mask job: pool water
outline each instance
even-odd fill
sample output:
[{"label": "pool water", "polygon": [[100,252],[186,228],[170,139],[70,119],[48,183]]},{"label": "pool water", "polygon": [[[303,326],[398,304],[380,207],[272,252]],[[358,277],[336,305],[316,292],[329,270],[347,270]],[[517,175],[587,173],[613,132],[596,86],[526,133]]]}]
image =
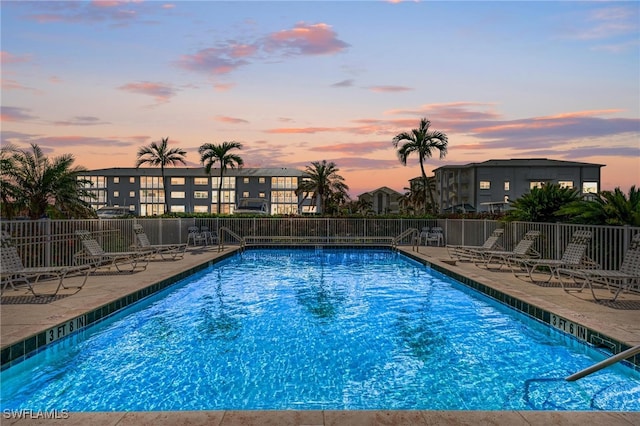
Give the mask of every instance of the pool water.
[{"label": "pool water", "polygon": [[478,410],[640,410],[640,374],[620,364],[572,383],[563,378],[605,358],[602,354],[451,279],[390,250],[273,250],[250,250],[212,266],[2,372],[1,409],[92,411],[212,410],[223,409],[379,409]]}]

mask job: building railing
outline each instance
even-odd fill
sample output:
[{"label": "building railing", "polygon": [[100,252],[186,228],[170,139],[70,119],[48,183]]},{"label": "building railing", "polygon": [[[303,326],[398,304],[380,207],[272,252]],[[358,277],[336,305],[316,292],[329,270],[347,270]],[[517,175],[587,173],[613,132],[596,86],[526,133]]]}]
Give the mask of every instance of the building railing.
[{"label": "building railing", "polygon": [[[527,231],[533,229],[541,232],[541,236],[536,242],[535,248],[545,258],[560,259],[574,231],[579,230],[590,230],[593,236],[587,255],[604,269],[617,269],[634,235],[640,232],[640,227],[622,226],[598,226],[546,223],[513,222],[507,223],[491,220],[469,219],[411,219],[345,218],[278,218],[266,217],[241,218],[226,217],[222,218],[147,218],[70,220],[0,221],[1,228],[10,234],[21,255],[24,265],[30,267],[63,265],[72,264],[73,255],[81,249],[81,244],[75,234],[75,230],[88,230],[93,233],[106,251],[128,251],[134,243],[133,224],[142,224],[152,244],[186,243],[189,226],[206,226],[213,231],[224,227],[246,241],[247,245],[275,241],[291,244],[301,241],[327,242],[344,241],[367,244],[374,242],[394,241],[399,235],[407,235],[396,243],[403,246],[412,244],[412,233],[407,231],[412,228],[420,230],[424,228],[442,227],[445,244],[460,245],[482,245],[495,228],[505,229],[501,243],[506,250],[512,249]],[[231,238],[227,243],[241,243]]]}]

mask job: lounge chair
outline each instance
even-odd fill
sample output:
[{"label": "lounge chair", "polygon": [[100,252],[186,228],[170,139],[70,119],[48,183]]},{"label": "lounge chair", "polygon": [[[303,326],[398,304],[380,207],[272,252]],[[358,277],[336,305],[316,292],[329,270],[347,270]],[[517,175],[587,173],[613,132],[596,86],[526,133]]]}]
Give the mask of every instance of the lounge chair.
[{"label": "lounge chair", "polygon": [[135,248],[138,250],[147,251],[152,251],[151,258],[159,254],[162,259],[172,259],[174,260],[183,258],[186,250],[187,245],[186,243],[166,244],[151,244],[141,224],[134,224],[133,228],[136,240]]},{"label": "lounge chair", "polygon": [[[139,267],[145,271],[150,257],[153,253],[153,250],[143,250],[116,252],[105,252],[98,242],[92,237],[89,231],[83,230],[77,230],[76,234],[79,238],[82,244],[83,248],[80,252],[74,255],[74,260],[79,264],[83,264],[88,263],[93,265],[97,268],[108,268],[115,267],[118,272],[133,272]],[[130,268],[125,270],[121,269],[122,264],[128,264]]]},{"label": "lounge chair", "polygon": [[209,227],[205,226],[201,226],[200,231],[201,235],[205,241],[205,245],[210,245],[208,244],[214,245],[216,244],[218,239],[217,237],[217,233],[214,232],[209,229]]},{"label": "lounge chair", "polygon": [[490,264],[495,264],[499,265],[497,269],[501,269],[504,265],[511,267],[512,263],[513,262],[518,259],[527,259],[540,258],[540,254],[533,247],[535,241],[539,236],[541,232],[532,230],[527,232],[512,251],[494,250],[488,250],[479,252],[479,257],[473,262],[478,266],[483,265],[488,269]]},{"label": "lounge chair", "polygon": [[[0,262],[1,280],[2,285],[0,293],[6,289],[9,285],[16,291],[14,283],[23,282],[27,285],[32,294],[37,297],[54,296],[58,293],[61,287],[65,289],[74,288],[80,290],[85,284],[89,274],[93,269],[92,265],[79,265],[65,266],[43,267],[24,267],[22,260],[16,248],[11,242],[8,236],[3,233],[0,248]],[[58,285],[53,293],[36,293],[33,286],[38,283],[41,277],[54,277],[58,279]],[[84,279],[81,285],[75,286],[65,286],[64,281],[67,276],[76,273],[84,273]],[[32,285],[31,279],[35,279]]]},{"label": "lounge chair", "polygon": [[480,252],[490,250],[501,250],[502,246],[498,243],[504,232],[504,228],[496,228],[481,246],[461,245],[447,245],[447,249],[451,258],[461,261],[466,260],[472,261],[481,256]]},{"label": "lounge chair", "polygon": [[[624,256],[621,266],[618,270],[589,269],[559,268],[557,272],[564,291],[569,292],[573,291],[580,292],[587,286],[591,289],[592,294],[595,301],[606,300],[614,302],[623,290],[640,289],[640,232],[634,236],[630,245]],[[598,299],[593,288],[597,285],[606,287],[609,291],[614,292],[614,296],[610,299]],[[575,283],[582,284],[579,289],[571,288],[565,288],[562,278],[563,274],[569,276]]]},{"label": "lounge chair", "polygon": [[[544,282],[548,282],[555,277],[559,278],[557,271],[561,268],[593,268],[598,267],[596,263],[586,257],[586,252],[592,237],[591,231],[579,230],[574,232],[570,241],[566,247],[561,259],[546,259],[514,258],[510,259],[511,261],[512,270],[516,276],[527,275],[532,282],[534,281],[532,274],[538,270],[546,269],[549,274],[549,278]],[[526,274],[519,273],[513,268],[516,264],[526,271]]]}]

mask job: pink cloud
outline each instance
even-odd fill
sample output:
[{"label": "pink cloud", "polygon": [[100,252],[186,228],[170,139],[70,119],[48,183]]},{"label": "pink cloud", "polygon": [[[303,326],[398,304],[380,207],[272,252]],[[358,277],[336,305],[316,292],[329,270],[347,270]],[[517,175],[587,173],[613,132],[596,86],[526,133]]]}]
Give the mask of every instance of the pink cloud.
[{"label": "pink cloud", "polygon": [[234,87],[235,87],[235,83],[215,83],[213,86],[215,91],[220,91],[220,92],[229,90]]},{"label": "pink cloud", "polygon": [[323,23],[313,24],[308,24],[301,22],[291,29],[278,31],[267,36],[264,48],[268,51],[277,51],[282,50],[289,54],[304,54],[317,55],[337,53],[349,47],[348,44],[338,39],[335,32],[331,28],[331,26]]},{"label": "pink cloud", "polygon": [[218,116],[214,119],[219,122],[235,124],[247,124],[250,122],[244,119],[225,116]]},{"label": "pink cloud", "polygon": [[359,154],[364,155],[375,151],[392,149],[392,145],[390,141],[384,141],[382,142],[372,142],[350,143],[335,144],[333,145],[327,145],[309,148],[309,151],[328,152],[340,152],[352,154]]},{"label": "pink cloud", "polygon": [[197,71],[219,75],[228,73],[240,67],[248,64],[248,61],[241,59],[237,59],[239,54],[247,54],[248,49],[236,49],[233,44],[220,47],[203,49],[192,55],[182,55],[181,59],[176,62],[177,66],[193,71]]},{"label": "pink cloud", "polygon": [[339,128],[321,127],[306,127],[302,128],[283,128],[269,129],[265,131],[266,133],[277,134],[312,134],[322,132],[326,132],[339,131]]},{"label": "pink cloud", "polygon": [[118,89],[130,92],[152,96],[159,102],[166,102],[176,94],[174,89],[170,86],[162,83],[144,82],[139,82],[137,83],[129,83],[119,87]]},{"label": "pink cloud", "polygon": [[15,55],[10,53],[6,51],[0,51],[0,61],[3,65],[23,63],[31,61],[31,57],[28,55]]}]

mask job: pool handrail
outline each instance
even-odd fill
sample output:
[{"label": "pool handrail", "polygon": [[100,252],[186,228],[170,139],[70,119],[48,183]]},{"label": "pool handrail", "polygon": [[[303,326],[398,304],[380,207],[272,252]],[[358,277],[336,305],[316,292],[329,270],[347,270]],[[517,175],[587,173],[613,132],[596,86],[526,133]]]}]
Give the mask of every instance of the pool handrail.
[{"label": "pool handrail", "polygon": [[420,231],[416,228],[408,228],[392,240],[392,248],[396,248],[399,242],[405,237],[412,236],[412,248],[414,251],[418,251],[419,239]]},{"label": "pool handrail", "polygon": [[225,232],[239,241],[241,250],[245,248],[246,244],[246,240],[242,237],[227,227],[225,226],[220,226],[217,233],[218,235],[218,252],[223,251],[224,249],[224,232]]},{"label": "pool handrail", "polygon": [[564,379],[567,381],[575,381],[586,376],[596,372],[604,368],[633,356],[640,353],[640,345],[636,345],[618,354],[612,356],[600,362],[580,371],[569,376]]}]

